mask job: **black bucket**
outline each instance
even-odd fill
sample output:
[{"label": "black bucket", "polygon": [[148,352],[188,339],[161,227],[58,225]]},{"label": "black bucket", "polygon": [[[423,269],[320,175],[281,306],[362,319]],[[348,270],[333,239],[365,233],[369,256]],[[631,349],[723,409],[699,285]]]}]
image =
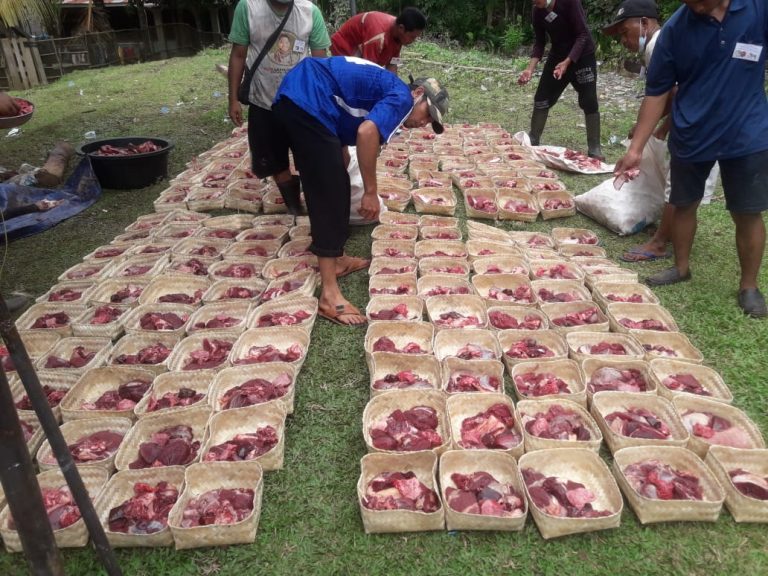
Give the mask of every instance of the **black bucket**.
[{"label": "black bucket", "polygon": [[[168,176],[168,159],[170,151],[174,147],[173,143],[165,139],[150,137],[122,137],[90,141],[81,145],[77,149],[77,154],[89,156],[94,171],[102,188],[111,189],[138,189],[152,185]],[[109,145],[117,147],[124,147],[130,144],[138,145],[148,140],[161,147],[161,150],[146,153],[117,156],[105,156],[93,154],[103,145]]]}]

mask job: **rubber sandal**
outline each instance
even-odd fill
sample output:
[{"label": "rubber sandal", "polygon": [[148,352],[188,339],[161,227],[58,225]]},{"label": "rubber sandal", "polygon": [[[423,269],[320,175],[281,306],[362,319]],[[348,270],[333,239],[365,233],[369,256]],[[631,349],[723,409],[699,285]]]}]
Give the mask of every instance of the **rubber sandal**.
[{"label": "rubber sandal", "polygon": [[340,278],[361,270],[368,268],[370,264],[370,260],[360,258],[350,257],[350,261],[348,265],[340,272],[336,274],[336,278]]},{"label": "rubber sandal", "polygon": [[648,251],[642,250],[634,247],[618,257],[622,261],[630,263],[645,262],[652,262],[658,260],[670,258],[672,253],[666,252],[662,255],[658,255]]},{"label": "rubber sandal", "polygon": [[[340,304],[335,307],[334,312],[331,313],[326,310],[319,309],[317,315],[338,325],[357,328],[366,326],[367,320],[363,314],[355,306],[344,304]],[[358,324],[354,324],[341,320],[341,316],[350,316],[350,315],[362,317],[365,321]]]},{"label": "rubber sandal", "polygon": [[685,275],[680,274],[676,267],[671,267],[648,277],[644,278],[643,282],[649,286],[665,286],[687,281],[691,279],[690,271]]},{"label": "rubber sandal", "polygon": [[768,308],[766,305],[765,299],[759,289],[743,289],[739,291],[738,298],[739,305],[745,315],[755,318],[762,318],[768,316]]}]

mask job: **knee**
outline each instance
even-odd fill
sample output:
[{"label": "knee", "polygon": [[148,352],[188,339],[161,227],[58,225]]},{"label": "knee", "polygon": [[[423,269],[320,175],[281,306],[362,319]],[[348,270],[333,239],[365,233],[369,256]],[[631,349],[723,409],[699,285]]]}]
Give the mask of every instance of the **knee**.
[{"label": "knee", "polygon": [[548,110],[552,105],[552,104],[549,99],[545,99],[543,100],[535,100],[534,103],[534,109],[537,110]]},{"label": "knee", "polygon": [[586,115],[597,113],[599,111],[599,107],[597,98],[592,96],[586,97],[582,97],[580,96],[578,100],[578,105]]}]

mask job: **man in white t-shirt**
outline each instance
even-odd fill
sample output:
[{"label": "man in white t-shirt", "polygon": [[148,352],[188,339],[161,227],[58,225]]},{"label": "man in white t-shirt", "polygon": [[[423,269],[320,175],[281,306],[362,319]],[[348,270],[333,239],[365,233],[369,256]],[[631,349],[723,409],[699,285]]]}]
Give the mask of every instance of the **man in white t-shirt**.
[{"label": "man in white t-shirt", "polygon": [[[654,0],[624,0],[618,7],[614,21],[602,31],[607,35],[616,37],[627,50],[640,54],[644,60],[640,76],[644,76],[650,62],[661,28],[657,6]],[[640,262],[653,261],[672,256],[668,250],[674,218],[675,207],[668,202],[671,189],[669,171],[667,171],[666,187],[663,191],[665,198],[665,202],[661,220],[653,237],[643,244],[633,247],[620,257],[624,262]],[[707,179],[706,192],[702,203],[709,203],[719,172],[719,168],[716,163]],[[653,135],[660,140],[665,140],[668,134],[670,118],[667,113]],[[629,135],[632,139],[634,125]],[[671,104],[671,97],[667,110]]]}]

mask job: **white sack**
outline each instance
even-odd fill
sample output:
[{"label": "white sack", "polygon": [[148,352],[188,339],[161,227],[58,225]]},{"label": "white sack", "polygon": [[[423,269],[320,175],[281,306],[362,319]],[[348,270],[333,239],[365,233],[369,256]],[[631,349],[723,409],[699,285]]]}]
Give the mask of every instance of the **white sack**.
[{"label": "white sack", "polygon": [[[359,212],[364,192],[364,187],[356,153],[356,147],[349,147],[350,164],[347,169],[350,181],[351,188],[350,225],[365,225],[374,223],[376,222],[363,219]],[[379,215],[387,210],[380,197],[379,199],[380,207]]]}]

